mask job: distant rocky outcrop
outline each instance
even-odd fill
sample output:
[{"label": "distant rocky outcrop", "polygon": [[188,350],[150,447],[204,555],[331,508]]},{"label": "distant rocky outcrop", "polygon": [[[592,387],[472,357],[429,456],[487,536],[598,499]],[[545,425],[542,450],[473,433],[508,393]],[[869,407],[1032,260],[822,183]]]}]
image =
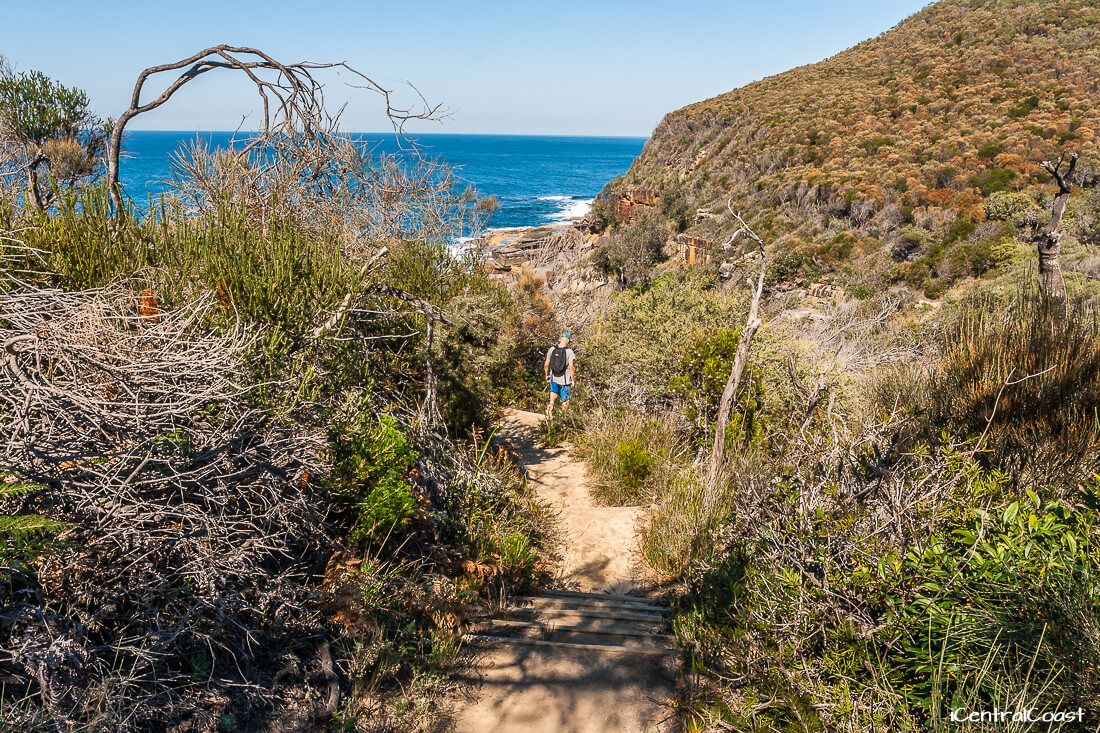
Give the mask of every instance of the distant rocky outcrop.
[{"label": "distant rocky outcrop", "polygon": [[601,236],[586,231],[581,222],[540,227],[491,231],[471,244],[483,253],[486,267],[504,280],[515,280],[526,275],[536,277],[544,284],[543,291],[554,307],[560,322],[574,329],[582,328],[600,313],[618,289],[618,285],[590,265],[590,255],[601,243]]}]

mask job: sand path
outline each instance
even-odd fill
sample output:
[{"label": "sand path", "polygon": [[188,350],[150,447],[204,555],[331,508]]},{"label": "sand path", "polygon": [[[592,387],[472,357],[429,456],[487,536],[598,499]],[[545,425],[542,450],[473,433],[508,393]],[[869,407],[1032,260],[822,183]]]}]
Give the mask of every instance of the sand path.
[{"label": "sand path", "polygon": [[[675,657],[585,647],[583,642],[604,644],[609,638],[636,641],[644,621],[621,620],[644,617],[644,573],[638,561],[636,525],[641,508],[597,506],[589,494],[585,464],[573,457],[567,444],[557,448],[540,448],[537,439],[542,415],[510,410],[497,433],[520,453],[522,465],[538,496],[559,514],[563,548],[554,589],[575,592],[583,605],[561,613],[577,613],[576,608],[597,610],[596,617],[570,621],[554,616],[554,624],[570,625],[565,644],[552,643],[541,646],[500,642],[488,646],[467,678],[471,700],[456,714],[454,729],[459,733],[637,733],[673,730],[672,716],[666,704],[674,695],[678,664]],[[633,624],[640,624],[628,630],[632,637],[602,636]],[[567,605],[564,601],[540,598],[552,605]]]}]

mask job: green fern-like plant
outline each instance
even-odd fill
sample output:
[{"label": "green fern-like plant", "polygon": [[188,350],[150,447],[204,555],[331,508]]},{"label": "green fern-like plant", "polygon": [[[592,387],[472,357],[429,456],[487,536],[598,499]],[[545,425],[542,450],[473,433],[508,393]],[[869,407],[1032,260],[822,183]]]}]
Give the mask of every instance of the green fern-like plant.
[{"label": "green fern-like plant", "polygon": [[[0,514],[0,566],[11,569],[22,569],[33,559],[47,550],[64,527],[62,523],[47,517],[35,514]],[[5,502],[22,497],[45,488],[37,484],[0,480],[0,500]]]}]

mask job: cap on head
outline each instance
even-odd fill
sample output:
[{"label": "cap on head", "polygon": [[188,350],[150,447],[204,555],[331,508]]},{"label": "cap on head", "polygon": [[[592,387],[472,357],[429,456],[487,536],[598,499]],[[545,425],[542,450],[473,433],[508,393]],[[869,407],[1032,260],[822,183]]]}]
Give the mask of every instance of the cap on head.
[{"label": "cap on head", "polygon": [[566,339],[571,339],[572,337],[571,332],[567,330],[561,333],[561,338]]}]

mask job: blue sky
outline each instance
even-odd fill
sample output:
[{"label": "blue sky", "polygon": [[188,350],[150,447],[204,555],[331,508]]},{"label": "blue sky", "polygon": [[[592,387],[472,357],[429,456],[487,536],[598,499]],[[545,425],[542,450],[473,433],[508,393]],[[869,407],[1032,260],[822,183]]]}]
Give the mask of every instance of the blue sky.
[{"label": "blue sky", "polygon": [[[412,81],[431,102],[444,104],[452,114],[443,125],[421,125],[412,129],[426,132],[613,135],[647,135],[665,112],[781,71],[821,59],[890,28],[925,4],[922,0],[789,0],[714,2],[704,0],[576,2],[382,2],[195,0],[185,3],[54,0],[47,16],[36,2],[2,0],[0,50],[18,69],[38,69],[89,92],[97,113],[114,117],[125,108],[134,79],[143,67],[187,56],[203,47],[222,42],[260,47],[282,60],[345,60],[389,86]],[[165,107],[134,121],[134,129],[234,129],[247,114],[254,120],[259,106],[247,85],[233,76],[211,74],[191,84]],[[350,92],[334,78],[328,92],[331,102],[350,98],[344,128],[363,132],[387,129],[376,98]]]}]

